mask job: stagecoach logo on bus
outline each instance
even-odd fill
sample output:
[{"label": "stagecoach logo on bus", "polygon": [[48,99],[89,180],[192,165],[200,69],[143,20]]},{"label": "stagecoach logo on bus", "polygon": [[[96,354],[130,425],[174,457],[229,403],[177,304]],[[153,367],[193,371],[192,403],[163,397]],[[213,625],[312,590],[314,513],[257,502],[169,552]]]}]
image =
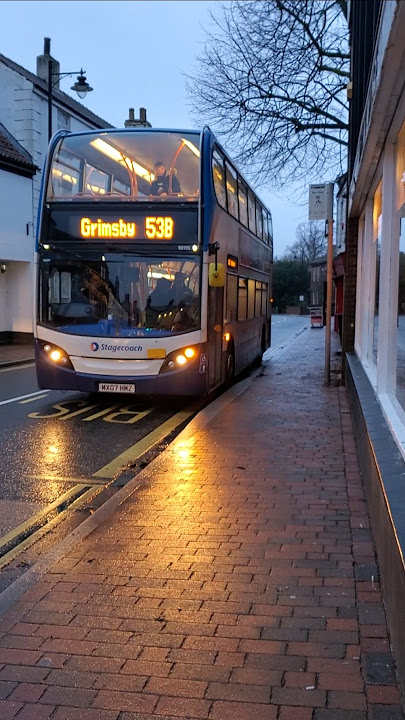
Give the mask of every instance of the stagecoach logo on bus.
[{"label": "stagecoach logo on bus", "polygon": [[137,352],[142,352],[142,345],[115,345],[104,343],[101,344],[101,346],[96,342],[90,342],[90,348],[94,353],[100,349],[102,351],[119,352],[130,353],[134,352],[139,353]]}]

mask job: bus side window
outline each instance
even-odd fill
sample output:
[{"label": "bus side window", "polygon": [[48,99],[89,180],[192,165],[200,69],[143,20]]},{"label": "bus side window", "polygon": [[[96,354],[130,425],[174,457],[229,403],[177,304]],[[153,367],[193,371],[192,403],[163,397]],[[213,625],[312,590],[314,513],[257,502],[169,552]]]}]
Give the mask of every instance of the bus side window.
[{"label": "bus side window", "polygon": [[255,315],[256,317],[261,315],[262,313],[261,307],[262,297],[262,287],[263,283],[256,281],[255,294]]},{"label": "bus side window", "polygon": [[262,209],[259,203],[257,201],[256,208],[256,233],[259,238],[262,238],[263,232],[262,210]]},{"label": "bus side window", "polygon": [[248,282],[248,319],[252,319],[255,315],[255,282],[253,279],[249,279]]},{"label": "bus side window", "polygon": [[227,194],[228,212],[238,220],[239,215],[238,210],[237,187],[237,180],[236,173],[230,165],[225,161],[226,173],[226,184]]},{"label": "bus side window", "polygon": [[222,208],[226,209],[226,199],[225,176],[224,161],[222,157],[218,151],[214,151],[212,159],[212,169],[214,185],[217,200],[219,204]]},{"label": "bus side window", "polygon": [[256,219],[255,202],[255,198],[253,193],[250,189],[248,192],[248,224],[249,230],[256,234]]},{"label": "bus side window", "polygon": [[271,259],[273,259],[273,233],[272,218],[270,213],[268,213],[268,227],[269,243],[271,250]]},{"label": "bus side window", "polygon": [[243,278],[238,278],[238,321],[246,320],[247,316],[247,302],[248,296],[247,283],[248,285],[247,279]]},{"label": "bus side window", "polygon": [[269,243],[268,220],[267,215],[267,211],[264,209],[262,209],[263,232],[263,238],[267,245]]},{"label": "bus side window", "polygon": [[262,283],[262,303],[261,314],[263,315],[267,315],[268,311],[268,284],[266,283]]},{"label": "bus side window", "polygon": [[231,322],[236,320],[237,314],[237,306],[238,284],[238,279],[236,275],[227,274],[227,285],[226,308],[226,314],[227,322]]},{"label": "bus side window", "polygon": [[239,217],[240,221],[244,226],[248,227],[248,222],[247,199],[247,189],[244,183],[238,177],[238,191],[239,213]]}]

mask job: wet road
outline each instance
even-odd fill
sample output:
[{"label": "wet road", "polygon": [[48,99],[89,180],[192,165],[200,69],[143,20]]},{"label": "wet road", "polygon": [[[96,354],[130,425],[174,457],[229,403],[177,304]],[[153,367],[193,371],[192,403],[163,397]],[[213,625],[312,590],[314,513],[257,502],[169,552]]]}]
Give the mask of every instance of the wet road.
[{"label": "wet road", "polygon": [[[5,373],[0,371],[1,402],[5,403],[0,408],[0,441],[2,450],[0,464],[0,533],[4,533],[14,521],[9,512],[9,508],[2,508],[3,501],[25,503],[32,509],[53,501],[74,483],[94,482],[94,476],[111,479],[118,474],[120,468],[130,464],[130,460],[124,459],[110,470],[102,472],[111,462],[186,406],[186,401],[174,403],[152,403],[143,400],[107,395],[84,395],[72,392],[45,391],[37,394],[34,368],[16,368],[5,377]],[[19,517],[24,514],[20,507]]]},{"label": "wet road", "polygon": [[[35,528],[43,522],[43,514],[56,525],[63,525],[65,534],[89,515],[95,496],[106,499],[116,488],[126,469],[131,473],[153,457],[153,451],[147,451],[154,444],[159,452],[163,442],[162,437],[178,431],[202,404],[188,400],[174,401],[155,401],[115,395],[85,395],[73,392],[39,391],[36,382],[35,368],[33,364],[0,369],[0,569],[3,568],[0,590],[15,578],[24,564],[32,564],[40,552],[61,536],[61,527],[42,543],[30,542],[22,563],[18,548],[33,523]],[[274,316],[272,347],[276,348],[287,342],[308,323],[308,319],[291,316]],[[13,550],[10,563],[8,553],[16,545],[17,550]]]}]

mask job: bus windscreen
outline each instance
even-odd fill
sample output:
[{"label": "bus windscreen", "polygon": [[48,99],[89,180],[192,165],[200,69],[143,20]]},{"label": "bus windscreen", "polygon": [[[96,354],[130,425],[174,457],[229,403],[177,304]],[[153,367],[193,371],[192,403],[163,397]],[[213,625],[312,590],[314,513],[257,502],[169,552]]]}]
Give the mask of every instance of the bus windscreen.
[{"label": "bus windscreen", "polygon": [[90,335],[94,337],[154,337],[192,331],[200,328],[200,266],[198,260],[186,258],[170,258],[137,256],[133,254],[109,253],[71,253],[59,250],[44,252],[41,264],[39,302],[39,324],[60,332],[77,335]]}]

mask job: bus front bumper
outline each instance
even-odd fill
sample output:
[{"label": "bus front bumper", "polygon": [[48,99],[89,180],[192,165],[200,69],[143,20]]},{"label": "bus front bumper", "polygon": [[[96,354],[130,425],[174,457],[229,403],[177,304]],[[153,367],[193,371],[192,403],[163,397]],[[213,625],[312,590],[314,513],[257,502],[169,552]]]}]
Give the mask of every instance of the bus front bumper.
[{"label": "bus front bumper", "polygon": [[198,362],[194,362],[183,368],[176,369],[159,374],[139,377],[106,375],[77,372],[74,369],[63,367],[50,361],[35,341],[35,356],[38,387],[42,389],[71,390],[86,393],[98,393],[100,384],[106,383],[124,385],[135,385],[135,395],[181,396],[204,396],[207,391],[207,376],[205,370],[201,373]]}]

